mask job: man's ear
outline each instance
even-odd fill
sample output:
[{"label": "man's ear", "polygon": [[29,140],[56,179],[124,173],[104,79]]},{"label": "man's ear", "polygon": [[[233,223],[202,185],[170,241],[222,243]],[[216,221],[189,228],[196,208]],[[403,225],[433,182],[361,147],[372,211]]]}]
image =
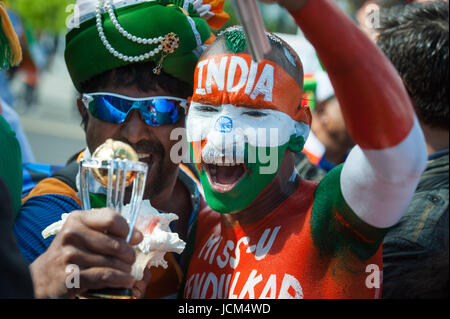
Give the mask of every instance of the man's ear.
[{"label": "man's ear", "polygon": [[302,151],[305,143],[304,137],[302,136],[291,136],[291,137],[288,143],[288,150],[289,150],[293,153],[298,153]]},{"label": "man's ear", "polygon": [[87,126],[89,118],[89,112],[85,106],[85,105],[81,99],[79,98],[77,98],[77,105],[78,111],[80,115],[81,119],[81,125],[84,131],[86,131]]},{"label": "man's ear", "polygon": [[83,117],[86,111],[87,111],[85,106],[81,99],[82,98],[77,98],[77,100],[76,101],[78,110],[81,117]]}]

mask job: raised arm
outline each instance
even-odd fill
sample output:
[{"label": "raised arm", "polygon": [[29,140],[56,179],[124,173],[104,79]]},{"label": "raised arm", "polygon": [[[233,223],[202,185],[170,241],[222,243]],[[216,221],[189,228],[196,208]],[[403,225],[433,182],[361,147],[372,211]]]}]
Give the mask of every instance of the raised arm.
[{"label": "raised arm", "polygon": [[340,174],[340,187],[344,200],[354,213],[365,222],[378,228],[390,227],[398,221],[406,209],[416,188],[418,180],[426,165],[426,153],[424,137],[416,118],[409,97],[399,76],[389,61],[376,46],[331,0],[278,0],[287,7],[308,39],[312,43],[329,75],[342,109],[348,131],[358,146],[352,150]]}]

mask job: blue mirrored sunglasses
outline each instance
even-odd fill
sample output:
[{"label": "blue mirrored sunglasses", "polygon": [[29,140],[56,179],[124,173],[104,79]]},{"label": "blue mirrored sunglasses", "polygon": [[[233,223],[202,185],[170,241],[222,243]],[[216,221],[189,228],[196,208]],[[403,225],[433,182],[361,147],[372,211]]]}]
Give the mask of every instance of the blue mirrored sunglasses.
[{"label": "blue mirrored sunglasses", "polygon": [[176,124],[180,119],[180,110],[182,109],[186,112],[188,104],[188,100],[174,97],[159,96],[144,98],[134,98],[112,93],[91,93],[82,95],[82,100],[85,106],[94,117],[103,121],[116,124],[120,124],[124,122],[131,111],[135,109],[139,111],[144,122],[151,126],[159,126],[167,124]]}]

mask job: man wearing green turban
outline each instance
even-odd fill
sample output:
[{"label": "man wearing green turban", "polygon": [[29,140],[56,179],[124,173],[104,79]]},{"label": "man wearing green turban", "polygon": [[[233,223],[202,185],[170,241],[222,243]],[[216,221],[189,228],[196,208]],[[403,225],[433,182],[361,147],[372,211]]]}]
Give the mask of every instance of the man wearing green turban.
[{"label": "man wearing green turban", "polygon": [[[87,158],[109,138],[132,145],[141,160],[149,167],[144,199],[150,199],[153,206],[159,210],[178,214],[179,220],[171,229],[186,241],[191,223],[203,203],[194,175],[186,166],[172,161],[170,152],[175,143],[170,137],[173,130],[184,126],[187,98],[192,94],[193,72],[206,43],[213,38],[210,27],[218,28],[228,19],[223,10],[223,0],[78,0],[76,13],[66,36],[65,60],[71,78],[81,97],[77,101],[88,148],[73,158]],[[24,200],[22,211],[14,226],[21,252],[30,263],[37,297],[73,297],[90,289],[111,288],[131,288],[135,297],[161,298],[175,294],[181,281],[181,257],[167,254],[168,270],[152,267],[150,283],[148,271],[140,282],[129,274],[136,255],[131,246],[142,242],[142,234],[136,230],[129,244],[124,241],[129,232],[125,220],[107,209],[86,214],[73,211],[81,210],[81,202],[77,190],[78,165],[75,160],[60,172],[38,184]],[[70,289],[64,284],[66,277],[66,266],[76,263],[80,268],[80,288]],[[70,213],[62,231],[56,237],[42,238],[41,233],[45,228],[59,220],[64,213]],[[105,207],[105,189],[92,182],[90,192],[92,207]]]}]

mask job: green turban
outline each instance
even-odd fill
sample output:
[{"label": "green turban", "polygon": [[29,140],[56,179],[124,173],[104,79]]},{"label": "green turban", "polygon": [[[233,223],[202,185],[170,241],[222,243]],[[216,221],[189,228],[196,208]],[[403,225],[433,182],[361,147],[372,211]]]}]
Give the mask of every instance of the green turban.
[{"label": "green turban", "polygon": [[[208,22],[213,21],[213,25],[217,27],[224,23],[228,17],[222,10],[224,0],[211,0],[195,1],[195,8],[192,0],[156,0],[152,1],[132,0],[121,1],[130,5],[120,6],[120,1],[112,1],[113,15],[117,19],[112,21],[108,10],[100,10],[101,22],[99,27],[95,9],[98,3],[109,5],[111,0],[79,0],[80,5],[89,6],[91,11],[83,12],[81,18],[79,28],[74,28],[67,33],[66,40],[65,58],[69,73],[76,88],[80,90],[81,83],[107,71],[133,63],[153,61],[156,65],[160,65],[163,71],[185,82],[192,84],[194,70],[199,57],[203,51],[205,42],[213,37]],[[168,36],[174,49],[167,52],[157,49]],[[157,43],[144,43],[143,39],[159,39]],[[133,41],[125,36],[129,34],[135,37]],[[206,21],[203,17],[207,17],[211,21]],[[121,32],[119,26],[123,28]]]}]

